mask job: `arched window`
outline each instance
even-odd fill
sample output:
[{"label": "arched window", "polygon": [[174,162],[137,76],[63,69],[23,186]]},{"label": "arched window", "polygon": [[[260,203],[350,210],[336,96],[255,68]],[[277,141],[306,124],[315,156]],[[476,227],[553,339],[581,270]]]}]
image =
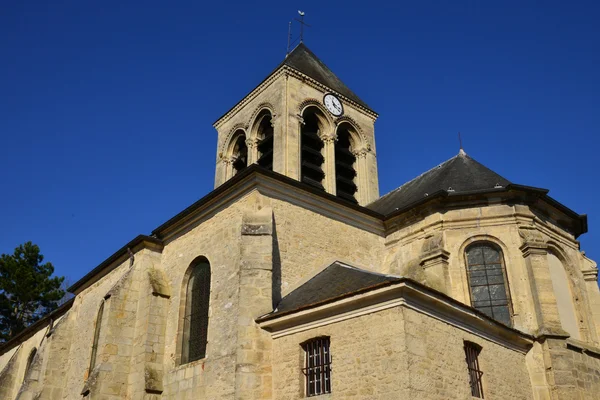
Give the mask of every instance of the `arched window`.
[{"label": "arched window", "polygon": [[90,363],[89,370],[90,374],[96,364],[97,355],[102,323],[104,307],[105,301],[103,300],[100,305],[97,315],[94,333]]},{"label": "arched window", "polygon": [[352,202],[356,203],[355,193],[357,192],[357,187],[354,180],[356,176],[356,171],[354,165],[356,161],[356,157],[351,153],[351,137],[346,124],[342,124],[337,131],[337,140],[335,144],[336,195]]},{"label": "arched window", "polygon": [[487,242],[479,242],[468,247],[466,251],[468,280],[469,282],[472,306],[487,315],[509,326],[512,326],[512,315],[510,295],[503,257],[500,249],[494,244]]},{"label": "arched window", "polygon": [[28,357],[27,361],[26,366],[23,377],[23,381],[25,381],[26,378],[29,371],[31,367],[35,356],[37,352],[37,348],[34,347],[31,351]]},{"label": "arched window", "polygon": [[191,266],[191,270],[186,290],[184,322],[182,340],[182,364],[197,360],[206,357],[209,311],[210,285],[211,276],[210,265],[207,259],[202,257],[193,262]]},{"label": "arched window", "polygon": [[248,150],[246,142],[246,136],[244,132],[240,130],[234,136],[235,140],[232,155],[234,158],[233,166],[235,175],[245,168],[247,167],[248,159]]},{"label": "arched window", "polygon": [[303,119],[304,123],[301,126],[301,181],[323,190],[324,190],[322,182],[325,176],[322,167],[324,160],[321,150],[324,146],[322,141],[319,136],[319,121],[316,113],[319,112],[313,107],[309,107],[303,114]]},{"label": "arched window", "polygon": [[559,318],[562,328],[567,332],[575,339],[580,339],[580,334],[577,315],[575,310],[575,306],[573,300],[573,296],[570,288],[569,279],[562,261],[554,254],[549,252],[547,257],[552,284],[557,303]]},{"label": "arched window", "polygon": [[259,125],[257,130],[258,148],[258,155],[257,164],[269,170],[273,170],[273,150],[274,130],[272,124],[272,118],[271,113],[265,110],[264,115],[260,119]]}]

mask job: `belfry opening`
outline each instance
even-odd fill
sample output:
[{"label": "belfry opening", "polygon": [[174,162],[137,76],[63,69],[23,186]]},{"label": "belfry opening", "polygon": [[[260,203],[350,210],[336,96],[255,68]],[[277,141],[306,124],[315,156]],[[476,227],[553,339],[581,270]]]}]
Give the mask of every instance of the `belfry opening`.
[{"label": "belfry opening", "polygon": [[337,140],[335,144],[336,195],[346,200],[356,203],[355,193],[358,191],[355,181],[357,174],[355,168],[356,156],[352,153],[351,136],[347,124],[345,123],[338,127],[337,132]]},{"label": "belfry opening", "polygon": [[269,170],[273,170],[273,150],[274,130],[272,124],[272,114],[266,109],[259,118],[258,121],[259,121],[257,131],[257,145],[258,153],[257,164]]},{"label": "belfry opening", "polygon": [[246,136],[244,132],[240,130],[236,133],[235,138],[235,143],[233,148],[233,152],[234,162],[233,160],[234,175],[238,173],[248,166],[248,148],[246,142]]},{"label": "belfry opening", "polygon": [[303,121],[301,125],[301,181],[317,188],[324,190],[323,181],[325,175],[322,167],[325,160],[322,154],[322,150],[324,145],[319,135],[320,130],[319,125],[319,119],[317,113],[320,112],[316,107],[308,107],[302,115]]}]

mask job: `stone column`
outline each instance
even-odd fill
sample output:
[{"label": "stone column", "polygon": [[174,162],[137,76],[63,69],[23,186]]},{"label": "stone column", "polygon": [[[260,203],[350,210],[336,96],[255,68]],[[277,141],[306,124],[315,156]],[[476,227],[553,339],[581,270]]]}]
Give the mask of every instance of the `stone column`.
[{"label": "stone column", "polygon": [[370,149],[364,147],[351,151],[356,158],[355,165],[355,169],[357,176],[355,179],[355,183],[357,186],[357,191],[356,198],[359,204],[364,206],[369,203],[369,188],[368,181],[367,154]]},{"label": "stone column", "polygon": [[325,161],[324,160],[323,170],[325,174],[323,185],[326,191],[331,194],[336,195],[336,186],[335,163],[335,143],[337,140],[337,136],[335,132],[330,134],[319,134],[319,136],[324,143],[323,154]]},{"label": "stone column", "polygon": [[252,138],[248,138],[245,142],[247,146],[248,150],[247,158],[248,166],[249,166],[257,162],[259,157],[258,154],[258,146],[259,140],[256,136]]},{"label": "stone column", "polygon": [[221,183],[225,183],[227,180],[231,179],[234,175],[234,170],[233,163],[238,159],[234,156],[228,156],[230,157],[225,157],[221,160],[224,166],[223,171],[223,175],[224,175],[222,180]]},{"label": "stone column", "polygon": [[557,304],[550,273],[547,256],[547,245],[541,233],[533,228],[520,228],[519,233],[522,239],[523,243],[520,248],[526,261],[527,269],[531,284],[531,291],[534,303],[537,322],[537,336],[546,336],[560,338],[566,338],[570,335],[562,329]]}]

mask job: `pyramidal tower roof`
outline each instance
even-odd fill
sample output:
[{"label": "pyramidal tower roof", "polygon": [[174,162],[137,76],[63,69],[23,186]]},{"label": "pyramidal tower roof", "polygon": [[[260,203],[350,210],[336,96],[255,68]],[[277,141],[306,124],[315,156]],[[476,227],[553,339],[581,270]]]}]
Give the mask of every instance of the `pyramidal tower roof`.
[{"label": "pyramidal tower roof", "polygon": [[371,108],[363,101],[351,90],[303,43],[301,43],[290,52],[282,63],[277,69],[283,65],[288,66],[326,86],[362,106],[369,109]]},{"label": "pyramidal tower roof", "polygon": [[[296,46],[274,70],[266,76],[264,80],[238,102],[238,104],[277,72],[285,67],[290,68],[316,81],[352,101],[360,106],[365,108],[376,114],[376,113],[338,78],[303,42]],[[235,105],[218,118],[214,123],[215,125],[232,110],[236,107]]]}]

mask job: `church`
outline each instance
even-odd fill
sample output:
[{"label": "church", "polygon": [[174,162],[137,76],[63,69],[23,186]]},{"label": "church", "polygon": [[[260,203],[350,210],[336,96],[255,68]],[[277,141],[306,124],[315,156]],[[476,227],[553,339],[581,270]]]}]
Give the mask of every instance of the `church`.
[{"label": "church", "polygon": [[146,235],[136,236],[68,289],[75,297],[0,346],[0,399],[82,399],[87,400],[148,399],[355,399],[508,399],[513,400],[596,399],[600,398],[600,298],[597,264],[584,255],[576,238],[587,232],[587,218],[548,196],[549,190],[515,183],[494,172],[461,150],[453,157],[380,197],[374,125],[378,114],[339,79],[305,44],[300,43],[263,81],[213,123],[218,135],[214,190]]}]

